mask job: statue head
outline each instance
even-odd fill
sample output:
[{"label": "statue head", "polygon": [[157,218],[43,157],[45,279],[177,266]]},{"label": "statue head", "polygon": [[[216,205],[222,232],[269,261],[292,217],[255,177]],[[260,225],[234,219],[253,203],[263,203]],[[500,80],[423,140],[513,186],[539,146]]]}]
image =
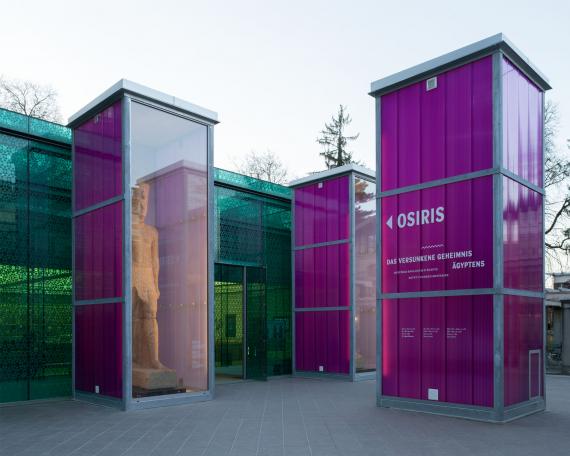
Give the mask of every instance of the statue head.
[{"label": "statue head", "polygon": [[148,183],[142,183],[132,188],[132,210],[133,218],[138,218],[143,222],[147,214],[148,204],[148,199],[150,187]]}]

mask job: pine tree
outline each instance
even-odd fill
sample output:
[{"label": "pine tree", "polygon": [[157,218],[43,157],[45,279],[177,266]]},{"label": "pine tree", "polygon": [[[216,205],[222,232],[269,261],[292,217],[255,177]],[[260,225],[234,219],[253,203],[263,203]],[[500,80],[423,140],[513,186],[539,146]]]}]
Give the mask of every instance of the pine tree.
[{"label": "pine tree", "polygon": [[347,149],[347,145],[349,141],[354,141],[359,137],[359,133],[352,136],[345,136],[345,129],[352,121],[350,115],[346,113],[346,109],[341,103],[337,114],[331,118],[331,123],[325,123],[325,127],[321,132],[321,136],[316,141],[323,146],[324,150],[319,154],[324,157],[327,168],[329,169],[352,163],[359,163],[352,159],[352,152]]}]

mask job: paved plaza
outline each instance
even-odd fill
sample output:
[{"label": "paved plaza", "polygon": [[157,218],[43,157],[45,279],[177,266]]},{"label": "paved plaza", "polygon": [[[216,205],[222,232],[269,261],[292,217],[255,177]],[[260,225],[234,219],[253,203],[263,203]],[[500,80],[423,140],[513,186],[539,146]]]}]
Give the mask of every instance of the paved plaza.
[{"label": "paved plaza", "polygon": [[482,423],[417,413],[376,408],[373,382],[350,383],[345,381],[283,378],[262,382],[247,382],[217,386],[217,398],[211,402],[125,413],[114,409],[68,400],[0,407],[0,455],[219,455],[303,455],[322,456],[349,455],[570,455],[570,377],[547,376],[548,411],[503,425]]}]

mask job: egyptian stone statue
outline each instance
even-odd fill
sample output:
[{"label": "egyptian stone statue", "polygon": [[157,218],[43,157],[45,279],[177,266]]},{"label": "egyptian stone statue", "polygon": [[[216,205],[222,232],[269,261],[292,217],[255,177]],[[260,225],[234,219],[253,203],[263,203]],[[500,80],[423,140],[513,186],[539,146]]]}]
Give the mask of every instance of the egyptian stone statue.
[{"label": "egyptian stone statue", "polygon": [[150,188],[148,184],[144,183],[132,188],[132,297],[133,319],[132,349],[133,359],[133,385],[144,389],[169,388],[176,386],[176,374],[161,363],[159,359],[159,338],[157,317],[158,303],[160,293],[158,285],[159,269],[158,232],[156,228],[145,223],[148,207]]}]

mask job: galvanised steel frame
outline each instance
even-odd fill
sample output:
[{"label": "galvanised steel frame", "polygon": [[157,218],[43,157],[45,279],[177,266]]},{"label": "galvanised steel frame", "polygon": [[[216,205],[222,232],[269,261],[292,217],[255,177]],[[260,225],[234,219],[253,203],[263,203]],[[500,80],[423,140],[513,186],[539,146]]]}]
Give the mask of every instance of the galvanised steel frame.
[{"label": "galvanised steel frame", "polygon": [[[290,185],[293,189],[310,183],[315,183],[335,177],[349,176],[349,221],[350,225],[348,238],[339,240],[300,246],[295,246],[295,193],[293,192],[291,201],[292,221],[291,245],[292,257],[291,263],[292,271],[292,375],[302,377],[335,378],[352,381],[371,380],[375,378],[376,371],[356,373],[356,342],[355,319],[356,314],[355,291],[356,258],[355,227],[355,180],[359,178],[374,183],[375,179],[374,172],[358,165],[345,165],[340,167],[329,170],[294,181]],[[296,358],[295,354],[296,346],[295,337],[296,313],[311,311],[334,311],[336,310],[349,310],[351,319],[350,330],[350,363],[348,375],[321,372],[298,371],[296,367]],[[338,244],[350,244],[350,272],[349,276],[350,284],[350,307],[328,307],[302,308],[296,309],[295,304],[295,251]]]},{"label": "galvanised steel frame", "polygon": [[[122,372],[123,378],[121,399],[75,390],[75,309],[73,313],[72,380],[72,390],[74,399],[130,410],[176,405],[209,400],[214,396],[214,225],[214,216],[213,131],[214,125],[218,123],[217,114],[200,107],[126,80],[121,80],[71,118],[69,123],[76,126],[120,100],[122,105],[122,138],[123,188],[122,194],[79,211],[75,211],[75,185],[72,192],[73,218],[72,228],[73,284],[72,297],[73,307],[92,304],[122,303]],[[208,244],[207,248],[208,344],[208,390],[204,391],[138,398],[132,398],[132,279],[131,275],[132,255],[130,167],[131,159],[131,106],[133,101],[203,125],[207,127],[207,218]],[[75,299],[75,221],[77,217],[84,214],[119,201],[123,201],[123,297],[80,301]],[[72,166],[74,166],[75,147],[72,142]]]},{"label": "galvanised steel frame", "polygon": [[[544,288],[539,292],[504,288],[503,251],[503,175],[544,196],[545,190],[520,177],[504,167],[503,154],[503,101],[502,72],[503,58],[507,58],[543,91],[550,88],[546,78],[501,34],[404,71],[398,74],[373,83],[371,95],[375,97],[377,184],[376,229],[377,289],[377,406],[440,414],[491,422],[505,422],[544,410],[546,406],[546,395],[536,397],[524,402],[504,407],[504,295],[523,296],[544,299]],[[493,141],[493,168],[401,188],[384,192],[381,191],[381,159],[382,155],[381,134],[381,95],[409,84],[435,76],[443,72],[482,58],[492,55]],[[493,295],[494,404],[493,408],[395,397],[382,395],[382,300],[442,296]],[[493,175],[493,288],[460,290],[447,290],[431,292],[394,293],[382,293],[381,271],[382,221],[382,198],[390,196],[471,179],[489,175]],[[542,358],[542,386],[545,379],[545,360]],[[543,328],[543,353],[545,352],[546,342]],[[544,176],[544,144],[543,140],[543,172]],[[545,320],[545,312],[543,304],[543,323]],[[544,204],[543,200],[543,224],[544,228]],[[544,112],[544,95],[542,108]]]}]

